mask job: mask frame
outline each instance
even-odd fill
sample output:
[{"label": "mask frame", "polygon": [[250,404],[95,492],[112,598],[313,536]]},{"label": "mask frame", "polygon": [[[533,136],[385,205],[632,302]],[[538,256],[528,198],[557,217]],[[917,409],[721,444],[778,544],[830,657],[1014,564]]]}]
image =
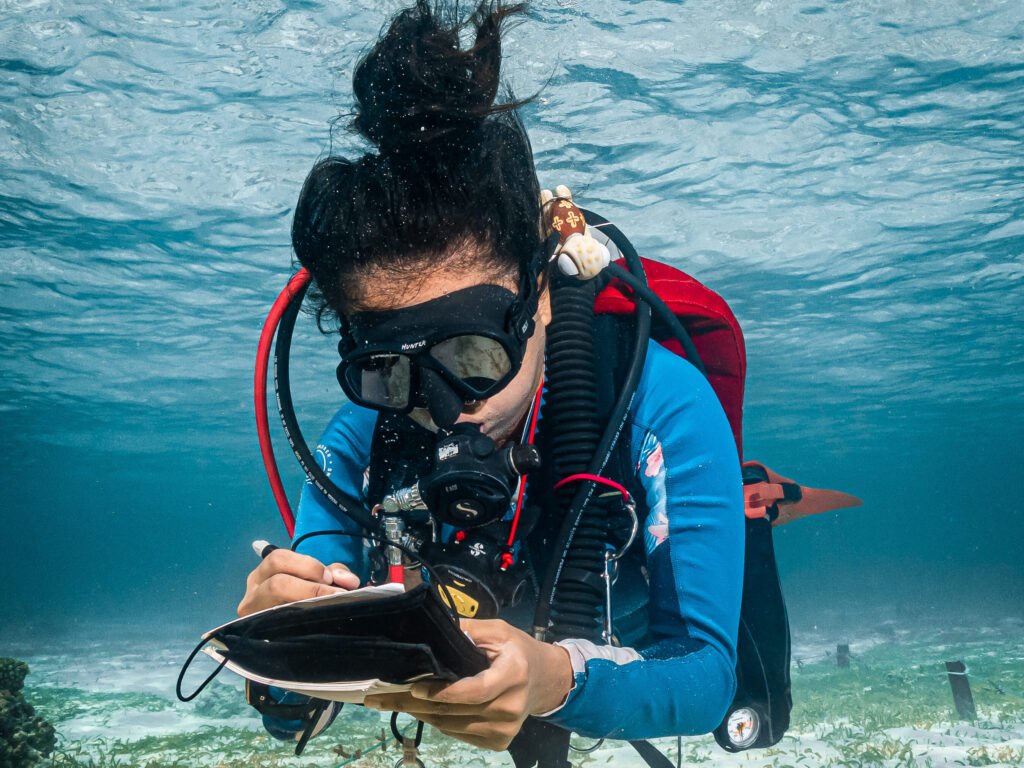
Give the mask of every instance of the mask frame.
[{"label": "mask frame", "polygon": [[[489,284],[471,286],[422,303],[399,309],[357,312],[343,321],[338,349],[341,360],[336,369],[338,383],[349,399],[359,405],[382,412],[406,414],[418,407],[426,407],[439,425],[454,422],[464,403],[486,399],[501,391],[515,376],[521,367],[528,340],[534,333],[539,294],[537,267],[523,269],[518,294],[500,286]],[[474,337],[497,345],[508,361],[508,370],[482,387],[476,386],[435,356],[439,346],[453,339]],[[368,397],[357,377],[373,371],[368,364],[374,357],[395,357],[403,367],[397,372],[404,380],[398,385],[405,388],[404,397],[388,403],[389,396]],[[382,393],[390,387],[383,374],[378,384]]]}]

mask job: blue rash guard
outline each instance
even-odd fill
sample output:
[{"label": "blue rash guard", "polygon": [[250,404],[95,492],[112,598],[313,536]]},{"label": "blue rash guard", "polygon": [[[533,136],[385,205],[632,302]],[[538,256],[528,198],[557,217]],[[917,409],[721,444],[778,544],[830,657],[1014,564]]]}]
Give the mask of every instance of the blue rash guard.
[{"label": "blue rash guard", "polygon": [[[648,516],[643,522],[647,580],[633,580],[631,588],[648,594],[620,594],[631,586],[618,583],[612,595],[616,604],[647,602],[647,619],[643,637],[628,638],[631,647],[598,646],[582,639],[561,641],[572,659],[575,683],[564,704],[543,718],[585,736],[635,739],[707,733],[718,726],[735,693],[736,642],[741,602],[744,544],[743,498],[739,461],[731,430],[714,390],[690,363],[652,341],[631,413],[631,448],[637,488],[643,488]],[[317,458],[332,481],[351,496],[362,497],[376,412],[346,403],[331,421],[317,449]],[[299,550],[327,564],[345,563],[365,580],[368,569],[365,546],[356,538],[324,536],[305,540]],[[295,536],[318,530],[356,527],[307,482],[299,506]]]}]

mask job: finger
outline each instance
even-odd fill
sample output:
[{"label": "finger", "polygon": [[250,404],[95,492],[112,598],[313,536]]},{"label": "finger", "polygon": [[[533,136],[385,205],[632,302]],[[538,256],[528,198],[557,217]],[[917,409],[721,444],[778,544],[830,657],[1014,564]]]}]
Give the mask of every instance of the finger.
[{"label": "finger", "polygon": [[477,645],[498,643],[509,640],[513,632],[518,631],[505,621],[497,619],[483,620],[462,618],[460,622],[461,629],[469,635]]},{"label": "finger", "polygon": [[433,717],[481,719],[502,722],[510,722],[518,719],[518,713],[495,702],[483,706],[467,704],[430,701],[415,698],[407,694],[383,694],[364,698],[364,705],[372,709],[401,712],[418,717],[428,715]]},{"label": "finger", "polygon": [[497,751],[506,750],[521,726],[515,723],[503,724],[499,726],[477,721],[450,721],[446,718],[440,717],[424,716],[421,720],[433,728],[449,736],[477,747]]},{"label": "finger", "polygon": [[332,584],[334,579],[330,571],[318,560],[310,556],[301,554],[285,549],[278,549],[271,552],[252,573],[254,585],[260,585],[276,574],[285,574],[309,581]]},{"label": "finger", "polygon": [[442,682],[423,682],[414,684],[409,694],[418,699],[431,700],[436,700],[437,695],[451,684]]},{"label": "finger", "polygon": [[251,593],[252,597],[249,613],[274,606],[320,596],[344,592],[344,589],[322,583],[312,582],[283,573],[279,573],[272,576]]},{"label": "finger", "polygon": [[333,563],[327,567],[333,578],[334,585],[350,590],[357,589],[360,585],[360,580],[357,574],[353,573],[348,566],[340,563]]},{"label": "finger", "polygon": [[474,676],[463,678],[440,689],[433,689],[422,684],[414,685],[410,693],[415,697],[439,702],[480,705],[495,699],[499,695],[520,682],[518,673],[505,657],[499,656],[490,667]]}]

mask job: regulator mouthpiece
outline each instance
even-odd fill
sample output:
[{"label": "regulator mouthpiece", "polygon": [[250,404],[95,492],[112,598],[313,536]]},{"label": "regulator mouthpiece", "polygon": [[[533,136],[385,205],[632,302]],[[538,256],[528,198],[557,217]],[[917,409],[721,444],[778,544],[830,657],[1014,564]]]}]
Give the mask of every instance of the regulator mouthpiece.
[{"label": "regulator mouthpiece", "polygon": [[460,528],[476,528],[501,520],[509,510],[515,486],[521,476],[541,466],[538,450],[532,445],[509,444],[499,449],[493,440],[481,432],[477,424],[461,423],[442,433],[437,443],[434,468],[431,474],[421,479],[418,484],[419,493],[423,501],[439,521]]}]

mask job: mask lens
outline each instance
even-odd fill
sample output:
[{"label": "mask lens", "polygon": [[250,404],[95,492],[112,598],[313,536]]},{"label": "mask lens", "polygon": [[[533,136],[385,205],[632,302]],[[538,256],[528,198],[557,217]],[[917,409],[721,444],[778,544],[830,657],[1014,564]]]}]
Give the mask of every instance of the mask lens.
[{"label": "mask lens", "polygon": [[349,366],[346,375],[349,384],[362,400],[369,404],[391,409],[405,409],[409,403],[411,387],[411,363],[408,356],[384,353],[370,355],[355,361]]},{"label": "mask lens", "polygon": [[460,380],[481,397],[490,394],[489,390],[506,377],[512,369],[512,362],[505,348],[497,341],[488,337],[477,335],[461,335],[444,340],[431,347],[430,356],[452,375]]}]

